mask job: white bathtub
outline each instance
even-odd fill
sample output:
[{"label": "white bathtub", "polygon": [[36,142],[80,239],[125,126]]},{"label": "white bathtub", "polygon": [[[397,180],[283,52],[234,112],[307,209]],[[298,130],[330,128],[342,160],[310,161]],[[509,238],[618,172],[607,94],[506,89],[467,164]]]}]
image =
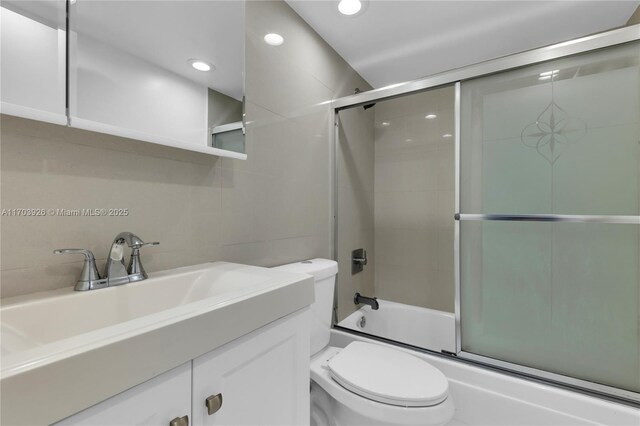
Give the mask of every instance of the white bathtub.
[{"label": "white bathtub", "polygon": [[379,310],[372,310],[370,306],[365,306],[350,315],[338,324],[339,326],[422,348],[438,351],[445,350],[455,353],[455,316],[451,313],[397,303],[378,299],[379,305]]},{"label": "white bathtub", "polygon": [[[640,409],[628,406],[537,382],[527,380],[460,362],[446,358],[391,345],[426,360],[445,374],[449,382],[449,393],[455,404],[455,418],[446,426],[489,426],[552,426],[593,425],[638,426],[640,417]],[[384,345],[388,344],[336,329],[332,329],[330,346],[343,347],[353,341],[367,341]]]}]

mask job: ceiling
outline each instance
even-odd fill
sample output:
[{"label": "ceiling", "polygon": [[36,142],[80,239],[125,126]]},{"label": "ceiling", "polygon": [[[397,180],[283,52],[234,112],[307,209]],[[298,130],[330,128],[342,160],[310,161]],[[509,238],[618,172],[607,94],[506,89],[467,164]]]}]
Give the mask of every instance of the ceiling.
[{"label": "ceiling", "polygon": [[338,0],[287,0],[288,4],[364,78],[375,88],[416,79],[444,71],[622,26],[626,23],[640,3],[636,1],[436,1],[365,0],[363,9],[359,14],[349,17],[340,14],[337,9]]}]

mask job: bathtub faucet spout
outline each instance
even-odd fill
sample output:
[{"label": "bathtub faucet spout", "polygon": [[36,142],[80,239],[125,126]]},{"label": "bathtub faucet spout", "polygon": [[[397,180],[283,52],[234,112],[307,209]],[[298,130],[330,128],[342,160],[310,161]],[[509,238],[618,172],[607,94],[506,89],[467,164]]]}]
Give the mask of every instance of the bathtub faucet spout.
[{"label": "bathtub faucet spout", "polygon": [[355,293],[354,300],[354,304],[358,305],[359,304],[366,304],[370,306],[374,310],[378,310],[379,308],[379,304],[376,297],[372,298],[360,295],[360,293]]}]

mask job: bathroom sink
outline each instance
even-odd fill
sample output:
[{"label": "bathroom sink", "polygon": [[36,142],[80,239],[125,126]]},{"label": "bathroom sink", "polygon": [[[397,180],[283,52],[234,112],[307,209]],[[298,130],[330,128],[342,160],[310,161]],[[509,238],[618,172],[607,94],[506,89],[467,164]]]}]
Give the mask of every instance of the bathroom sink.
[{"label": "bathroom sink", "polygon": [[[19,413],[30,409],[25,401],[41,400],[44,405],[59,388],[72,389],[74,395],[67,395],[62,402],[42,410],[54,419],[97,402],[166,371],[275,320],[307,306],[313,302],[313,281],[310,276],[266,268],[222,262],[215,262],[149,274],[146,280],[110,288],[78,292],[71,287],[49,292],[0,300],[0,327],[2,410]],[[27,388],[32,398],[19,398]],[[73,380],[79,380],[79,386],[70,386]],[[37,421],[51,422],[48,417]]]},{"label": "bathroom sink", "polygon": [[226,302],[250,293],[273,287],[278,280],[264,274],[264,269],[229,263],[219,263],[182,268],[150,275],[147,280],[99,290],[80,292],[68,291],[38,300],[4,304],[0,307],[1,323],[1,348],[3,357],[29,348],[80,335],[95,330],[123,323],[157,313],[172,314],[171,309],[196,302],[205,301],[209,304]]}]

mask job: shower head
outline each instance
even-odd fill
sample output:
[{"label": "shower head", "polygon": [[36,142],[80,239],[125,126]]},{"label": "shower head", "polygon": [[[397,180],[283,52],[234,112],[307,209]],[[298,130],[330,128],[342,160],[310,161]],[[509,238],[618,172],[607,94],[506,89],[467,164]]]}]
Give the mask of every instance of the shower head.
[{"label": "shower head", "polygon": [[[373,103],[369,104],[363,105],[364,110],[371,108],[376,105],[376,103]],[[354,90],[354,94],[358,94],[362,92],[359,88],[356,87]]]}]

